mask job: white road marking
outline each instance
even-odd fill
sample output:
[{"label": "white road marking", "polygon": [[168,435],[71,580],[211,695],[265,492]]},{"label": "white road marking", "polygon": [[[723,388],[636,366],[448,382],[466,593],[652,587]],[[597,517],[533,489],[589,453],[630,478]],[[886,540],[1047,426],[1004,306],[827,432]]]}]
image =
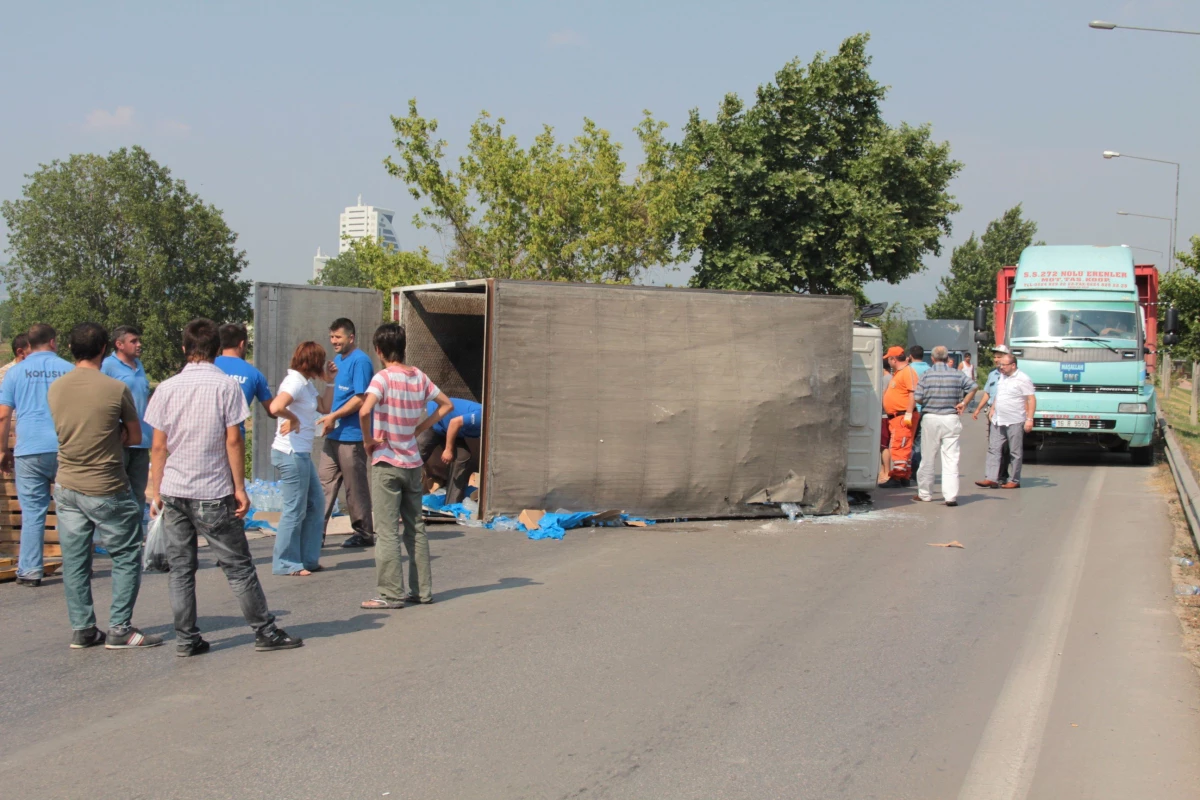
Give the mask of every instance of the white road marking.
[{"label": "white road marking", "polygon": [[1097,466],[1076,505],[1079,511],[1049,577],[1046,591],[1041,604],[1035,613],[990,717],[959,794],[959,800],[1020,800],[1028,794],[1035,772],[1047,718],[1056,686],[1063,647],[1084,566],[1097,501],[1107,470]]}]

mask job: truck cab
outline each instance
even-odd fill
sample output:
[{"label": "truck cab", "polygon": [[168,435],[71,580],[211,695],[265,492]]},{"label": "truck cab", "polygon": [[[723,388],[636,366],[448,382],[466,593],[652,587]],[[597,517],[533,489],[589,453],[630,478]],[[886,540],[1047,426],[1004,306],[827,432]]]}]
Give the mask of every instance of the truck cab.
[{"label": "truck cab", "polygon": [[1008,303],[998,297],[997,324],[1004,313],[1003,340],[1036,387],[1037,407],[1032,434],[1026,437],[1026,447],[1039,447],[1050,440],[1091,441],[1113,451],[1130,451],[1135,463],[1151,464],[1156,417],[1156,397],[1148,378],[1148,345],[1146,307],[1139,301],[1138,279],[1129,247],[1056,246],[1026,247],[1014,271]]}]

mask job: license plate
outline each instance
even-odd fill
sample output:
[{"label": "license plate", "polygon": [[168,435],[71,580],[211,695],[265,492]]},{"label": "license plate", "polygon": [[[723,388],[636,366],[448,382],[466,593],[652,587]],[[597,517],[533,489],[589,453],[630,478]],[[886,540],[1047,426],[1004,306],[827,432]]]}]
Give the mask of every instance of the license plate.
[{"label": "license plate", "polygon": [[1051,422],[1053,428],[1063,428],[1086,429],[1090,428],[1090,420],[1053,419]]}]

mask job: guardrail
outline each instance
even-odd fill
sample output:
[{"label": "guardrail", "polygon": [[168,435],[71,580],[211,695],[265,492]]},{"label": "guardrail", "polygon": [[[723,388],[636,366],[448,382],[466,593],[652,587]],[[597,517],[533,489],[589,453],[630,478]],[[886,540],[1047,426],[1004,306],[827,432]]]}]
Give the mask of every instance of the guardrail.
[{"label": "guardrail", "polygon": [[1169,424],[1164,424],[1165,453],[1180,499],[1180,504],[1183,509],[1194,544],[1200,549],[1200,486],[1194,476],[1185,454]]}]

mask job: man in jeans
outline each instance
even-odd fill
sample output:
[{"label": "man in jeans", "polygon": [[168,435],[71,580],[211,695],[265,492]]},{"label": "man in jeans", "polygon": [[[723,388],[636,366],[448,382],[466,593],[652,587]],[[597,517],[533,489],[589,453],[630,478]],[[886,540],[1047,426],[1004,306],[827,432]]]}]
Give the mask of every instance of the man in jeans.
[{"label": "man in jeans", "polygon": [[[144,418],[150,395],[150,385],[140,358],[142,350],[141,331],[132,325],[122,325],[114,329],[112,336],[114,352],[104,360],[101,369],[103,374],[120,381],[128,387],[140,420]],[[134,445],[132,441],[125,445],[123,453],[125,470],[135,499],[139,506],[139,511],[144,510],[149,471],[149,453],[153,432],[142,420],[140,441]]]},{"label": "man in jeans", "polygon": [[0,446],[3,450],[0,466],[5,472],[14,471],[14,452],[8,448],[11,421],[14,414],[17,419],[15,470],[18,500],[21,508],[22,522],[17,581],[18,585],[39,587],[43,576],[43,551],[46,515],[51,501],[51,489],[57,469],[58,441],[47,400],[48,389],[54,380],[72,370],[74,366],[56,355],[56,331],[48,324],[36,323],[28,331],[31,352],[23,361],[9,370],[0,386]]},{"label": "man in jeans", "polygon": [[949,366],[947,347],[937,345],[931,352],[933,364],[920,378],[909,404],[908,413],[913,413],[917,404],[922,406],[922,446],[925,456],[917,475],[918,493],[912,500],[931,503],[934,480],[934,462],[940,452],[942,469],[942,493],[947,507],[958,506],[960,440],[962,428],[960,416],[975,394],[976,388],[975,381],[964,373]]},{"label": "man in jeans", "polygon": [[[142,633],[130,623],[140,584],[141,566],[141,508],[129,486],[122,438],[130,445],[138,445],[142,435],[141,419],[128,386],[101,373],[101,363],[108,346],[108,334],[100,324],[88,322],[76,325],[70,332],[69,347],[76,360],[76,369],[54,381],[47,393],[59,443],[55,496],[63,560],[63,576],[68,614],[73,631],[70,648],[81,649],[103,644],[110,650],[161,646],[162,637]],[[92,567],[92,541],[97,533],[112,559],[112,595],[107,636],[97,628],[91,589]]]},{"label": "man in jeans", "polygon": [[325,437],[318,471],[325,497],[325,520],[327,525],[340,489],[343,483],[353,534],[342,543],[343,548],[366,547],[375,545],[375,538],[367,460],[359,414],[374,373],[374,367],[369,356],[356,347],[355,323],[345,318],[338,318],[330,325],[330,342],[336,354],[328,369],[333,376],[332,412],[317,419],[317,435]]},{"label": "man in jeans", "polygon": [[210,649],[196,625],[195,573],[198,567],[197,535],[204,535],[241,605],[243,615],[256,634],[255,649],[263,652],[301,647],[303,641],[276,627],[259,581],[241,520],[250,506],[244,487],[244,440],[239,426],[250,414],[239,385],[213,364],[220,345],[217,325],[209,319],[195,319],[183,329],[183,349],[188,362],[180,373],[158,385],[147,410],[146,421],[154,430],[151,457],[150,497],[152,517],[162,512],[170,570],[169,589],[180,658],[199,655]]},{"label": "man in jeans", "polygon": [[[987,460],[987,474],[984,480],[975,482],[978,486],[989,488],[1019,489],[1023,459],[1023,435],[1032,431],[1036,405],[1035,387],[1030,378],[1017,368],[1017,361],[1014,355],[1008,353],[999,356],[996,363],[1001,373],[989,418],[991,423]],[[1002,449],[1006,443],[1010,453],[1009,480],[1001,485],[999,481],[1002,458]]]}]

